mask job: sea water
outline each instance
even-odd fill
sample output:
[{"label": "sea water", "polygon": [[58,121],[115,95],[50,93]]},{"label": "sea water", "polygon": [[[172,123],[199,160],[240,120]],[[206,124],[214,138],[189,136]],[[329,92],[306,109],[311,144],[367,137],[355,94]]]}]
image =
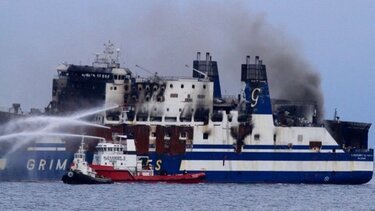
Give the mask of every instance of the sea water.
[{"label": "sea water", "polygon": [[375,181],[373,180],[367,184],[361,185],[319,185],[297,184],[178,184],[156,183],[152,184],[138,183],[117,183],[109,185],[68,185],[61,182],[0,182],[0,210],[121,210],[238,210],[356,210],[375,210]]}]

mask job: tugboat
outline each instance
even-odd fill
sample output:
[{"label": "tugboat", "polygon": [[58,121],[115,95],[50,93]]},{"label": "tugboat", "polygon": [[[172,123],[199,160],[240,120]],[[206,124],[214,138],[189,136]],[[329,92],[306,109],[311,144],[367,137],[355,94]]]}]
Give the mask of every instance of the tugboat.
[{"label": "tugboat", "polygon": [[83,143],[83,139],[78,151],[74,155],[74,159],[72,165],[69,170],[64,176],[63,174],[62,180],[64,183],[71,184],[112,184],[113,182],[110,178],[106,178],[101,176],[98,176],[96,172],[90,167],[85,159],[85,152]]},{"label": "tugboat", "polygon": [[154,169],[148,156],[136,156],[136,149],[134,139],[128,139],[127,136],[121,135],[117,135],[118,143],[114,143],[100,142],[96,147],[97,152],[94,155],[92,164],[90,166],[98,175],[109,178],[117,182],[156,182],[179,183],[199,183],[204,182],[205,173],[187,173],[186,171],[182,174],[168,174],[166,171],[159,175],[154,175]]}]

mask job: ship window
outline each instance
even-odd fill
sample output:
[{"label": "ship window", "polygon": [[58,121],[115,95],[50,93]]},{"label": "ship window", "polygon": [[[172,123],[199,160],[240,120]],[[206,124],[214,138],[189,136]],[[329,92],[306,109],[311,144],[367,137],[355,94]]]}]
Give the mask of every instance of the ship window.
[{"label": "ship window", "polygon": [[203,133],[203,139],[207,140],[208,139],[208,135],[210,134],[207,133]]},{"label": "ship window", "polygon": [[177,117],[165,117],[165,121],[168,122],[176,122],[177,121]]},{"label": "ship window", "polygon": [[298,135],[297,140],[300,142],[304,141],[303,140],[303,135]]},{"label": "ship window", "polygon": [[206,85],[203,85],[203,89],[206,89]]},{"label": "ship window", "polygon": [[117,87],[115,85],[114,90],[117,90]]},{"label": "ship window", "polygon": [[151,137],[156,137],[156,132],[152,132],[151,135]]},{"label": "ship window", "polygon": [[186,132],[184,131],[182,132],[181,132],[180,136],[181,138],[185,138],[186,136]]},{"label": "ship window", "polygon": [[170,88],[173,88],[173,84],[170,84]]},{"label": "ship window", "polygon": [[110,90],[113,90],[113,87],[110,87]]},{"label": "ship window", "polygon": [[194,83],[192,86],[192,89],[196,88],[195,87]]},{"label": "ship window", "polygon": [[184,84],[181,84],[181,88],[184,88]]},{"label": "ship window", "polygon": [[130,86],[126,85],[124,87],[125,91],[128,91],[129,87]]},{"label": "ship window", "polygon": [[170,96],[172,98],[177,98],[178,96],[178,94],[176,93],[171,93]]},{"label": "ship window", "polygon": [[166,111],[169,112],[169,108],[167,108]]},{"label": "ship window", "polygon": [[196,96],[200,99],[204,99],[205,97],[205,95],[198,95]]},{"label": "ship window", "polygon": [[181,110],[183,109],[179,108],[179,112],[183,111]]},{"label": "ship window", "polygon": [[118,78],[118,76],[116,75],[114,75],[114,79],[117,80]]},{"label": "ship window", "polygon": [[320,150],[322,146],[322,142],[320,141],[310,141],[309,145],[310,149],[318,151]]},{"label": "ship window", "polygon": [[260,139],[260,135],[259,134],[255,134],[254,136],[254,140],[258,140],[257,141]]}]

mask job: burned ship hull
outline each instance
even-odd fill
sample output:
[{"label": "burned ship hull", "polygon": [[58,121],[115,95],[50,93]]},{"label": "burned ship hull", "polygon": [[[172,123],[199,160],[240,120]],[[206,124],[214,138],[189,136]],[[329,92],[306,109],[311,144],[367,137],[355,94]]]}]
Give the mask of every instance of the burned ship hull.
[{"label": "burned ship hull", "polygon": [[[266,67],[257,56],[254,63],[250,63],[250,57],[246,57],[246,63],[241,65],[241,80],[242,92],[236,97],[222,96],[217,64],[207,52],[206,59],[201,60],[199,53],[193,64],[193,78],[161,77],[156,75],[146,78],[136,76],[128,69],[121,68],[114,57],[108,56],[96,60],[92,66],[63,65],[58,68],[59,77],[53,82],[53,99],[46,111],[51,115],[65,115],[77,110],[99,105],[106,107],[116,104],[118,108],[100,113],[87,119],[111,127],[106,133],[94,131],[95,134],[109,140],[115,135],[121,134],[135,139],[136,155],[145,157],[143,164],[151,164],[155,175],[176,174],[205,172],[205,182],[266,183],[309,183],[362,184],[371,180],[373,172],[373,149],[368,148],[368,130],[371,124],[334,121],[322,122],[316,115],[316,107],[292,104],[282,101],[280,106],[272,105],[267,78]],[[70,147],[70,141],[62,142],[65,147],[58,150],[58,146],[40,143],[50,151],[44,153],[42,146],[27,146],[13,156],[23,155],[17,162],[3,158],[6,150],[0,154],[0,180],[40,180],[44,179],[59,180],[72,160],[74,152],[78,148]],[[93,154],[94,147],[87,152]]]}]

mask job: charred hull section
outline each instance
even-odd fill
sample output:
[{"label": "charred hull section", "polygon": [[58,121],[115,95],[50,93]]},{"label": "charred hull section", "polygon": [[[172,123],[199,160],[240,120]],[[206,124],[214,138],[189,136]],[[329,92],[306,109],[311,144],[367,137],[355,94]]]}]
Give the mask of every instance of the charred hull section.
[{"label": "charred hull section", "polygon": [[339,145],[348,150],[364,150],[368,149],[368,132],[371,124],[367,123],[353,122],[334,120],[326,120],[325,125],[332,137],[336,140]]}]

